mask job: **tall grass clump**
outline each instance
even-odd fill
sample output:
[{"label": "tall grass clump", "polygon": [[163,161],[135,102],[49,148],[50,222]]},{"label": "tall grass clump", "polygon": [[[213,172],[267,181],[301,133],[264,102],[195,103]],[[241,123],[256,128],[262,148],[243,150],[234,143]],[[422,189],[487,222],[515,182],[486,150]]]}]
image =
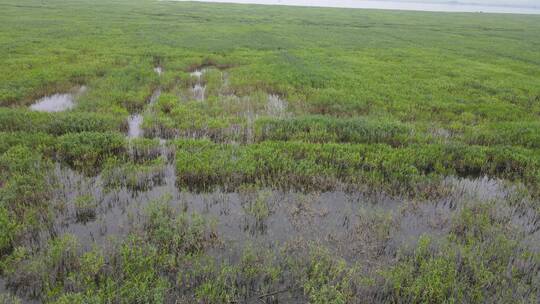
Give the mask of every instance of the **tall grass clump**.
[{"label": "tall grass clump", "polygon": [[465,177],[491,176],[523,181],[532,185],[536,182],[539,163],[538,157],[533,151],[521,148],[467,146],[459,144],[426,144],[395,148],[387,145],[339,144],[324,144],[293,142],[264,142],[248,145],[216,144],[207,140],[177,140],[177,172],[180,185],[195,188],[211,188],[218,186],[234,189],[243,183],[302,189],[311,188],[332,190],[340,183],[362,184],[380,187],[391,192],[412,191],[417,185],[430,179],[450,175]]},{"label": "tall grass clump", "polygon": [[0,240],[0,253],[7,253],[16,246],[40,244],[41,240],[41,231],[50,231],[52,205],[48,204],[52,197],[52,191],[48,176],[51,166],[39,153],[35,152],[24,146],[14,146],[0,156],[0,170],[2,174],[0,178],[0,222],[2,222],[2,236]]},{"label": "tall grass clump", "polygon": [[87,131],[97,132],[118,131],[124,131],[126,128],[125,123],[122,117],[115,116],[108,114],[104,114],[77,112],[53,113],[37,112],[19,109],[5,109],[0,109],[0,131],[7,132],[16,132],[20,131],[29,132],[34,132],[38,131],[58,136],[68,133],[75,133]]},{"label": "tall grass clump", "polygon": [[5,153],[11,148],[17,146],[24,146],[30,148],[31,150],[38,151],[44,154],[49,156],[53,154],[54,149],[56,141],[56,138],[46,133],[40,132],[0,132],[0,153]]},{"label": "tall grass clump", "polygon": [[301,116],[287,119],[280,119],[270,118],[260,119],[256,121],[256,127],[255,136],[258,141],[271,140],[287,141],[288,140],[300,140],[308,142],[333,142],[356,143],[385,143],[394,146],[402,145],[414,140],[411,126],[399,122],[361,118],[337,118],[325,116]]},{"label": "tall grass clump", "polygon": [[89,132],[82,132],[80,133],[70,133],[60,136],[57,140],[57,155],[58,159],[76,168],[94,171],[102,165],[104,161],[110,156],[125,154],[126,144],[126,139],[122,134],[109,132],[105,133]]},{"label": "tall grass clump", "polygon": [[491,146],[494,145],[519,146],[535,149],[540,148],[540,123],[536,122],[500,122],[483,125],[479,125],[467,128],[463,135],[463,141],[470,144]]}]

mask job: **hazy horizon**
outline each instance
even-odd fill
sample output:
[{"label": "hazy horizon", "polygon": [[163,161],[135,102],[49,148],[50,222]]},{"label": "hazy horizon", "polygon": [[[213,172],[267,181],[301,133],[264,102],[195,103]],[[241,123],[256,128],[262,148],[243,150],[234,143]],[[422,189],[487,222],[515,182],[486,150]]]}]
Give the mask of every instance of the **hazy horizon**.
[{"label": "hazy horizon", "polygon": [[[487,5],[500,6],[504,6],[527,7],[540,7],[540,0],[516,0],[512,1],[506,0],[392,0],[392,1],[405,2],[409,2],[442,3],[449,3],[470,4]],[[379,0],[382,1],[389,1],[391,0]]]},{"label": "hazy horizon", "polygon": [[503,0],[169,0],[172,1],[189,1],[208,2],[227,3],[250,4],[276,5],[299,6],[325,7],[344,8],[377,9],[420,11],[445,12],[473,12],[496,13],[527,14],[540,14],[540,9],[539,0],[519,0],[515,1]]}]

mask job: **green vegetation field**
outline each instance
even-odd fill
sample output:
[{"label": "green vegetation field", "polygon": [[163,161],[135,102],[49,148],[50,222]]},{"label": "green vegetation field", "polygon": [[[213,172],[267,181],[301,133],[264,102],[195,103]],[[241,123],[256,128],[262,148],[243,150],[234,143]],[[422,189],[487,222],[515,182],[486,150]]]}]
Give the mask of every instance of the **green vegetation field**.
[{"label": "green vegetation field", "polygon": [[[414,12],[197,3],[144,0],[21,0],[0,2],[0,303],[240,303],[539,303],[540,295],[540,16]],[[42,97],[73,91],[83,85],[87,89],[74,97],[74,108],[59,113],[39,112],[29,107]],[[134,115],[141,115],[141,136],[132,136]]]}]

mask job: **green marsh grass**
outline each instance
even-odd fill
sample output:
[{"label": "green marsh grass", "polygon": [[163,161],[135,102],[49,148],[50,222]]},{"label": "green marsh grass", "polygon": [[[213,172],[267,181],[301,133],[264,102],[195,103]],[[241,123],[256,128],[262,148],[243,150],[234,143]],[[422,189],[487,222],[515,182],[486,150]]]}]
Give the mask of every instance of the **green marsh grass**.
[{"label": "green marsh grass", "polygon": [[[394,303],[536,303],[540,297],[538,233],[540,76],[540,16],[524,15],[411,12],[132,0],[104,1],[0,0],[0,58],[0,285],[0,304],[32,300],[45,303],[218,303],[263,302],[356,303],[363,302]],[[358,215],[358,227],[346,228],[354,214],[342,220],[350,240],[333,240],[331,233],[321,233],[319,243],[293,239],[270,250],[259,244],[231,244],[215,229],[207,214],[175,209],[171,202],[187,193],[175,188],[160,200],[146,202],[124,237],[101,243],[82,241],[69,232],[84,230],[104,220],[110,210],[95,206],[98,197],[75,189],[60,190],[55,174],[65,165],[105,188],[111,196],[127,197],[125,205],[163,183],[164,175],[180,189],[219,194],[216,204],[225,204],[225,194],[255,192],[243,211],[260,223],[275,216],[264,191],[298,191],[305,197],[291,207],[296,213],[309,212],[311,196],[344,189],[349,196],[361,195],[356,205],[368,210]],[[29,110],[37,99],[85,85],[89,90],[75,97],[73,108],[65,112],[45,113]],[[82,194],[74,208],[80,230],[73,230],[54,197],[56,192]],[[140,113],[145,138],[126,138],[127,118]],[[196,99],[192,90],[197,84],[205,87],[205,98]],[[428,227],[415,228],[423,212],[429,216]],[[355,259],[339,255],[340,245],[355,253]],[[397,207],[388,209],[383,194],[397,201]],[[509,185],[504,191],[492,186],[492,181]],[[204,69],[200,80],[189,73]],[[403,234],[414,239],[400,244]]]}]

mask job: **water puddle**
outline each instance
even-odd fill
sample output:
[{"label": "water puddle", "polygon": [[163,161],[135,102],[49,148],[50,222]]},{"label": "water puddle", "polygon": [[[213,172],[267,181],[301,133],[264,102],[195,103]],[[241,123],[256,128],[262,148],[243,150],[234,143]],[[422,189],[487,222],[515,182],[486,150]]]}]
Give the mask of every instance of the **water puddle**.
[{"label": "water puddle", "polygon": [[[138,138],[144,136],[144,131],[142,128],[142,124],[144,119],[142,114],[132,114],[128,119],[128,135],[127,133],[128,138]],[[146,109],[146,112],[151,111],[152,107],[156,104],[162,92],[160,86],[153,91],[153,92],[148,101],[149,108]]]},{"label": "water puddle", "polygon": [[195,70],[195,71],[190,73],[191,76],[193,77],[197,77],[200,82],[201,78],[205,71],[204,69],[197,69],[199,70]]},{"label": "water puddle", "polygon": [[156,103],[160,96],[162,92],[161,88],[157,87],[152,94],[149,99],[149,103],[150,105],[154,105]]},{"label": "water puddle", "polygon": [[[153,202],[163,201],[177,211],[200,215],[212,222],[216,234],[225,247],[215,252],[219,256],[239,253],[232,248],[242,248],[249,244],[264,248],[277,250],[284,246],[316,243],[332,249],[335,254],[351,262],[360,257],[380,256],[382,251],[389,256],[404,248],[414,248],[419,237],[426,234],[438,237],[446,235],[451,227],[452,217],[471,201],[486,199],[503,204],[508,194],[508,189],[499,182],[485,178],[476,180],[450,178],[443,182],[451,189],[449,195],[437,200],[418,202],[402,198],[395,198],[380,194],[349,193],[340,191],[305,193],[248,187],[232,193],[218,190],[210,193],[195,193],[178,189],[176,182],[176,170],[174,162],[174,151],[167,148],[165,140],[161,142],[158,154],[167,161],[151,170],[136,172],[132,177],[121,172],[108,178],[102,175],[95,177],[85,177],[68,168],[57,166],[56,174],[61,186],[55,194],[56,201],[63,201],[66,206],[70,206],[59,220],[57,227],[60,234],[74,234],[86,248],[90,249],[95,244],[103,244],[110,238],[123,238],[136,227],[143,225],[146,207]],[[77,217],[77,200],[85,196],[94,197],[95,215],[89,222],[81,222]],[[534,218],[528,219],[520,215],[520,221],[534,233],[540,230],[540,226]],[[122,181],[113,189],[109,189],[107,180]]]},{"label": "water puddle", "polygon": [[193,95],[193,98],[198,101],[204,101],[205,99],[205,95],[206,87],[203,81],[202,77],[203,75],[206,71],[206,69],[199,69],[192,72],[190,73],[191,77],[197,78],[196,79],[196,81],[191,90]]},{"label": "water puddle", "polygon": [[161,139],[158,144],[143,151],[131,151],[133,161],[140,162],[143,158],[164,160],[147,170],[136,170],[127,175],[120,166],[112,168],[111,172],[92,177],[85,176],[59,164],[55,166],[54,175],[59,185],[55,188],[53,202],[59,211],[54,228],[56,235],[72,234],[77,238],[85,251],[96,247],[106,247],[112,241],[125,238],[128,234],[143,230],[148,220],[147,209],[158,202],[171,208],[171,212],[199,216],[211,223],[212,235],[216,236],[216,245],[208,249],[208,254],[217,260],[231,263],[239,260],[246,247],[272,251],[278,256],[285,249],[289,253],[302,256],[308,254],[311,245],[323,246],[331,251],[334,256],[344,259],[351,264],[360,260],[367,265],[376,265],[394,259],[397,253],[414,250],[420,237],[427,234],[437,239],[446,236],[452,228],[452,222],[466,206],[489,201],[505,216],[512,218],[518,227],[530,228],[530,235],[525,241],[538,250],[540,223],[535,217],[536,212],[531,211],[531,216],[523,215],[523,209],[510,210],[506,201],[513,190],[501,181],[485,178],[473,179],[448,178],[442,182],[450,189],[447,195],[438,199],[426,201],[418,201],[400,197],[391,197],[384,194],[336,191],[303,193],[292,191],[283,191],[246,186],[235,192],[214,191],[209,193],[196,193],[179,189],[176,184],[175,150]]},{"label": "water puddle", "polygon": [[81,86],[72,93],[60,93],[44,97],[38,100],[32,105],[30,107],[31,110],[43,112],[58,112],[65,111],[71,109],[75,106],[74,102],[76,97],[82,94],[86,91],[86,86]]},{"label": "water puddle", "polygon": [[[143,115],[139,113],[129,115],[128,122],[128,132],[127,134],[128,138],[138,138],[144,136],[144,131],[142,128],[143,119]],[[147,111],[151,110],[151,108],[158,100],[162,92],[161,87],[157,87],[152,93],[147,102],[150,107],[150,109],[145,110]],[[160,77],[163,72],[162,66],[158,66],[153,69]]]},{"label": "water puddle", "polygon": [[360,224],[356,215],[366,206],[370,206],[369,199],[360,195],[352,196],[343,192],[333,192],[312,194],[250,189],[234,193],[228,193],[217,191],[210,193],[193,193],[178,190],[175,184],[176,180],[174,164],[166,164],[155,178],[141,179],[152,184],[149,189],[142,191],[124,186],[111,192],[105,189],[102,177],[87,179],[66,168],[57,168],[58,177],[68,186],[57,194],[67,200],[67,206],[75,206],[78,198],[90,195],[97,201],[95,221],[82,222],[77,219],[76,210],[68,210],[60,225],[60,234],[73,234],[78,238],[85,248],[90,249],[95,243],[103,244],[111,237],[125,237],[136,225],[142,225],[145,217],[145,210],[152,201],[166,200],[167,204],[179,212],[184,211],[201,215],[215,224],[216,233],[228,249],[241,248],[248,244],[256,244],[265,248],[276,250],[285,244],[302,242],[306,244],[310,242],[322,243],[335,249],[341,256],[353,259],[355,254],[354,245],[356,227]]},{"label": "water puddle", "polygon": [[128,137],[131,138],[137,138],[142,136],[143,135],[143,131],[141,127],[143,120],[143,116],[140,114],[134,114],[136,115],[131,115],[128,120]]},{"label": "water puddle", "polygon": [[[167,147],[165,140],[160,140],[160,145],[154,150],[141,151],[131,150],[130,154],[133,159],[141,159],[151,155],[151,158],[160,157],[165,161],[148,170],[125,171],[120,167],[94,177],[87,177],[69,168],[57,164],[55,170],[55,179],[58,184],[55,194],[55,200],[65,207],[61,216],[57,217],[57,231],[63,234],[68,233],[77,236],[81,243],[88,249],[95,243],[103,245],[108,238],[125,236],[135,224],[139,223],[144,214],[145,207],[151,202],[167,196],[178,197],[179,191],[176,186],[176,168],[174,164],[174,152]],[[81,221],[77,214],[80,209],[80,198],[92,198],[92,203],[85,206],[91,206],[93,215],[89,221]]]}]

